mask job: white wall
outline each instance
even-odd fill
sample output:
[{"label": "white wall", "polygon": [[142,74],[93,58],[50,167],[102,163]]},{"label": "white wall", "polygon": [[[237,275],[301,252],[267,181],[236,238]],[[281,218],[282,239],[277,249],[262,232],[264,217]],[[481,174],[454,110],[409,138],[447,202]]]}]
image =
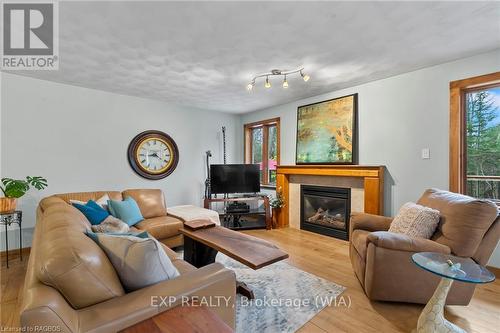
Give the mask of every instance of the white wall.
[{"label": "white wall", "polygon": [[[304,105],[350,94],[358,93],[359,109],[359,164],[378,164],[387,166],[386,180],[385,215],[394,215],[405,202],[417,200],[426,188],[435,187],[448,190],[449,112],[449,82],[455,80],[500,71],[500,50],[493,52],[439,65],[341,90],[247,114],[242,117],[242,124],[275,117],[281,117],[281,164],[295,164],[296,120],[297,106]],[[421,148],[430,148],[431,158],[424,161],[421,157]],[[500,248],[495,253],[495,265],[500,267]],[[241,143],[242,134],[238,136]]]},{"label": "white wall", "polygon": [[[171,105],[157,101],[121,95],[3,73],[1,80],[1,177],[23,178],[28,175],[40,175],[47,178],[49,187],[40,193],[34,190],[20,200],[19,207],[24,213],[23,226],[27,229],[25,246],[29,246],[30,228],[34,226],[36,205],[41,198],[54,193],[77,191],[112,190],[121,190],[129,188],[161,188],[165,193],[168,205],[187,204],[201,205],[204,188],[205,171],[204,158],[206,150],[213,150],[212,163],[222,162],[222,151],[221,126],[227,126],[228,162],[239,159],[235,138],[239,121],[239,116]],[[149,129],[161,130],[172,136],[179,148],[180,160],[176,170],[167,178],[157,181],[146,180],[135,174],[128,164],[127,155],[128,144],[136,134]],[[9,247],[17,245],[17,234],[9,233]],[[0,238],[3,246],[3,233]]]}]

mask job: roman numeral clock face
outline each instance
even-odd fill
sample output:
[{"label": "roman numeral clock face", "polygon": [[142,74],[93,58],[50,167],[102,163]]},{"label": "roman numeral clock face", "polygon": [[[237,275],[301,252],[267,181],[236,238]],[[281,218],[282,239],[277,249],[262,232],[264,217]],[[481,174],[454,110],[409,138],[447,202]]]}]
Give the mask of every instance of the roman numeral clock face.
[{"label": "roman numeral clock face", "polygon": [[140,166],[146,171],[153,173],[161,173],[165,171],[172,162],[172,149],[168,143],[160,139],[153,138],[145,140],[139,144],[139,148],[137,151],[138,155],[137,158],[140,162]]},{"label": "roman numeral clock face", "polygon": [[150,179],[161,179],[173,172],[178,162],[178,150],[177,146],[171,137],[162,132],[156,131],[146,131],[136,136],[130,144],[128,153],[129,157],[129,162],[133,170],[141,176]]}]

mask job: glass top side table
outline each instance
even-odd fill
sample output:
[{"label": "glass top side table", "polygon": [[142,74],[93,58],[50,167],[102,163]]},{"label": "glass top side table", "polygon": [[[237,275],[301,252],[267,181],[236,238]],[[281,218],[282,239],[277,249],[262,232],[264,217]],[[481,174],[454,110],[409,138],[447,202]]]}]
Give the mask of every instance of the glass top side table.
[{"label": "glass top side table", "polygon": [[443,313],[447,295],[454,280],[470,283],[488,283],[495,280],[495,276],[485,268],[471,261],[471,259],[458,257],[444,254],[429,252],[423,252],[412,254],[412,261],[419,267],[427,271],[442,277],[441,281],[433,295],[423,310],[418,320],[416,332],[421,333],[456,332],[465,333],[466,331],[445,319]]},{"label": "glass top side table", "polygon": [[8,247],[8,227],[13,223],[18,225],[19,233],[19,249],[20,259],[22,262],[22,211],[14,211],[8,212],[0,213],[0,225],[5,225],[5,238],[6,258],[7,268],[9,268]]}]

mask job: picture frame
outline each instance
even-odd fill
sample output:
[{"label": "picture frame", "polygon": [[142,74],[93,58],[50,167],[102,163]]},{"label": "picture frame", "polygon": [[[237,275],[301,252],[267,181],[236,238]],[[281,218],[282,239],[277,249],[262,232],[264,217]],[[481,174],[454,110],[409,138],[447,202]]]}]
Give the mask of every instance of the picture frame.
[{"label": "picture frame", "polygon": [[353,94],[297,107],[296,165],[313,164],[351,165],[358,163],[358,133],[357,129],[358,107],[358,93]]}]

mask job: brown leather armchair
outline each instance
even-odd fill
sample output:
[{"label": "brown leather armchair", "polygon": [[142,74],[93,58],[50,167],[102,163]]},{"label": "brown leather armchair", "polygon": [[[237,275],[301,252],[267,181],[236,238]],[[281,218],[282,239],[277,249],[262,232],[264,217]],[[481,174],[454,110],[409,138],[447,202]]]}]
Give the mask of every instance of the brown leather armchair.
[{"label": "brown leather armchair", "polygon": [[[392,218],[355,212],[351,217],[350,248],[350,259],[355,273],[369,299],[383,301],[391,301],[426,304],[441,280],[435,275],[418,268],[411,260],[412,253],[421,252],[438,252],[463,257],[482,265],[486,265],[499,240],[500,234],[500,220],[498,207],[492,202],[473,198],[463,195],[435,189],[431,189],[426,191],[416,203],[439,210],[441,215],[439,226],[431,239],[412,238],[405,235],[388,232]],[[476,285],[455,281],[448,295],[447,305],[467,305],[472,297]]]}]

